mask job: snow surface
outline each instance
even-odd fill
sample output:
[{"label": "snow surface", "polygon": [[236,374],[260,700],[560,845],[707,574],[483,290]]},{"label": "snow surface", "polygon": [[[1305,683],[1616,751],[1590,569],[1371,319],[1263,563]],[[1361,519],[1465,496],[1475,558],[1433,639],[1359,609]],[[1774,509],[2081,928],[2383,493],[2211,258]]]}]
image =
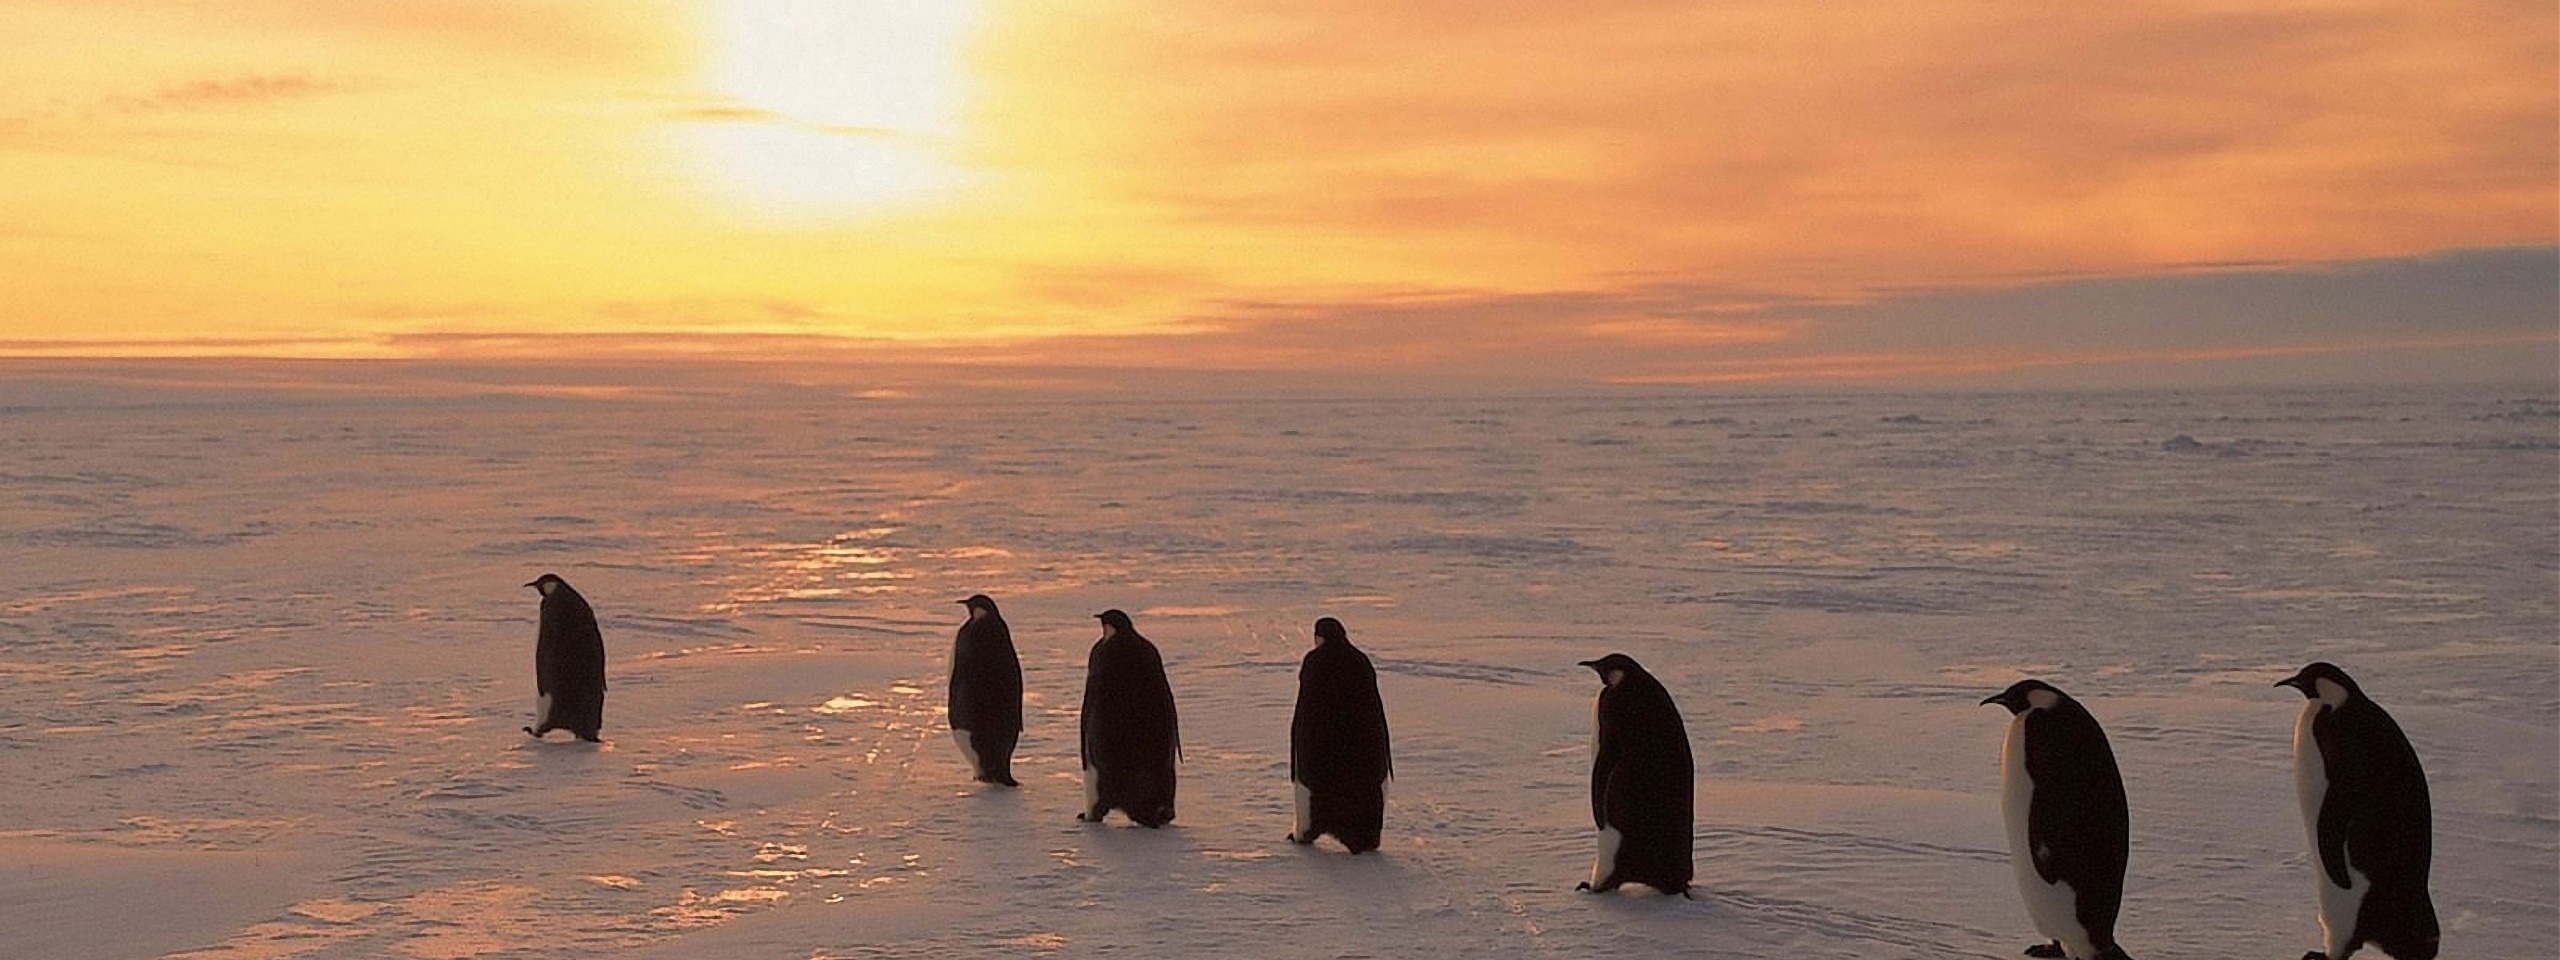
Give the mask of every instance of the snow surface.
[{"label": "snow surface", "polygon": [[[2339,661],[2406,726],[2432,778],[2446,957],[2539,957],[2560,931],[2560,402],[2550,388],[1975,396],[1598,396],[1511,400],[860,400],[837,391],[490,390],[434,394],[40,376],[12,367],[0,395],[0,956],[56,958],[1189,956],[1284,957],[2012,957],[2035,938],[2009,875],[1998,797],[2005,712],[1975,702],[2028,674],[2069,689],[2107,725],[2128,780],[2135,843],[2120,937],[2139,958],[2292,957],[2317,944],[2311,869],[2292,795],[2289,739],[2300,696],[2270,685],[2315,657]],[[1586,793],[1592,676],[1574,663],[1615,650],[1641,659],[1680,699],[1699,758],[1698,899],[1572,893],[1593,855]],[[1398,769],[1379,856],[1292,846],[1286,740],[1296,664],[1317,615],[1339,616],[1381,668]],[[1165,831],[1076,824],[1075,707],[1096,610],[1127,608],[1168,659],[1186,745],[1179,820]],[[983,590],[1003,604],[1025,662],[1029,716],[1012,791],[973,784],[938,715],[957,599]],[[597,606],[612,659],[604,746],[528,741],[536,574],[559,571]]]}]

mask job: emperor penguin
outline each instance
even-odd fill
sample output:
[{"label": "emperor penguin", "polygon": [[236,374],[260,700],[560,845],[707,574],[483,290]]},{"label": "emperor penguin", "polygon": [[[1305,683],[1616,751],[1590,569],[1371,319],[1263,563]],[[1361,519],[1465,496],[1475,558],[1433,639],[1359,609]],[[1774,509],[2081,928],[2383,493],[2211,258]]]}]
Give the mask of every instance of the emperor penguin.
[{"label": "emperor penguin", "polygon": [[1366,654],[1351,643],[1341,622],[1327,616],[1315,622],[1316,645],[1302,658],[1298,694],[1291,726],[1290,777],[1296,799],[1295,827],[1288,839],[1307,845],[1330,833],[1354,855],[1379,847],[1386,786],[1392,774],[1388,727],[1374,667]]},{"label": "emperor penguin", "polygon": [[1693,875],[1694,773],[1692,753],[1680,712],[1667,690],[1631,657],[1615,653],[1579,664],[1593,669],[1604,683],[1595,706],[1595,747],[1591,783],[1591,809],[1599,837],[1591,878],[1576,889],[1605,893],[1631,881],[1686,898]]},{"label": "emperor penguin", "polygon": [[2105,733],[2093,716],[2069,695],[2041,681],[2028,678],[1981,702],[2002,705],[2014,715],[2003,748],[2003,811],[2017,886],[2035,928],[2051,942],[2027,947],[2026,956],[2075,960],[2130,960],[2114,937],[2128,858],[2129,811],[2121,776]]},{"label": "emperor penguin", "polygon": [[2428,889],[2431,860],[2431,808],[2427,781],[2415,751],[2394,719],[2337,666],[2317,661],[2275,685],[2295,687],[2308,699],[2293,733],[2297,792],[2312,852],[2324,950],[2306,953],[2303,960],[2346,960],[2368,943],[2398,960],[2432,960],[2439,952],[2440,928]]},{"label": "emperor penguin", "polygon": [[566,729],[583,741],[599,742],[606,683],[606,655],[595,616],[588,602],[558,575],[547,572],[525,586],[536,589],[541,596],[536,653],[537,706],[535,723],[523,729],[537,739],[553,729]]},{"label": "emperor penguin", "polygon": [[980,593],[959,602],[967,607],[967,620],[958,628],[952,655],[947,704],[948,721],[954,738],[977,781],[1011,787],[1020,785],[1011,773],[1011,759],[1022,729],[1022,672],[1009,630],[994,601]]},{"label": "emperor penguin", "polygon": [[1155,829],[1175,818],[1176,770],[1180,753],[1176,704],[1157,648],[1137,632],[1126,613],[1114,609],[1098,614],[1104,633],[1091,649],[1080,721],[1080,754],[1086,805],[1078,820],[1099,823],[1111,809],[1120,809],[1136,824]]}]

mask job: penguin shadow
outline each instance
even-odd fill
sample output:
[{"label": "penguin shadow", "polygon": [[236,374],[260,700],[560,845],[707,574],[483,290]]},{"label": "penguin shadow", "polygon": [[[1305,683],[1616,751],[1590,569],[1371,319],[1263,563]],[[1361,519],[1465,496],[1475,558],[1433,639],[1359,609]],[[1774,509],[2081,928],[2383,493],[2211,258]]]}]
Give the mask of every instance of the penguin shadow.
[{"label": "penguin shadow", "polygon": [[968,780],[955,785],[952,795],[956,798],[971,798],[987,809],[1008,808],[1018,808],[1022,803],[1021,798],[1027,790],[1027,786],[1008,786],[980,781]]},{"label": "penguin shadow", "polygon": [[1721,894],[1693,884],[1687,894],[1667,893],[1639,883],[1630,882],[1610,891],[1568,890],[1571,896],[1589,903],[1594,910],[1618,923],[1638,924],[1663,922],[1668,920],[1697,921],[1732,915],[1732,901]]},{"label": "penguin shadow", "polygon": [[1179,869],[1199,861],[1207,855],[1198,841],[1178,822],[1170,822],[1154,829],[1126,821],[1117,812],[1100,822],[1072,821],[1069,828],[1083,838],[1086,849],[1114,868],[1148,876],[1171,876]]},{"label": "penguin shadow", "polygon": [[1384,847],[1354,855],[1329,836],[1312,843],[1298,843],[1284,835],[1276,842],[1288,850],[1308,870],[1344,888],[1406,889],[1408,885],[1429,883],[1432,877],[1413,864],[1390,853]]},{"label": "penguin shadow", "polygon": [[960,813],[970,830],[980,835],[1020,834],[1033,830],[1035,815],[1028,785],[1009,787],[997,784],[964,779],[950,788],[956,811]]},{"label": "penguin shadow", "polygon": [[521,737],[516,744],[509,748],[510,752],[546,758],[543,763],[566,769],[576,769],[599,762],[596,757],[616,752],[613,741],[592,742],[573,738],[563,739]]}]

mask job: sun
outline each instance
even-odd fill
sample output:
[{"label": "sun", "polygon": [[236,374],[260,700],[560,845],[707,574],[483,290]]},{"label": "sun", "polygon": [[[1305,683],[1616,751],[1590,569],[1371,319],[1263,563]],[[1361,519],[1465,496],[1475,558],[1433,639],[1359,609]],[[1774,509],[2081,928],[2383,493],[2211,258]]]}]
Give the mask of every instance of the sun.
[{"label": "sun", "polygon": [[708,84],[717,99],[712,105],[682,113],[681,135],[701,175],[716,192],[763,214],[795,219],[833,218],[928,200],[961,184],[966,178],[946,157],[947,147],[960,132],[967,78],[962,49],[979,21],[978,0],[723,0],[715,7]]}]

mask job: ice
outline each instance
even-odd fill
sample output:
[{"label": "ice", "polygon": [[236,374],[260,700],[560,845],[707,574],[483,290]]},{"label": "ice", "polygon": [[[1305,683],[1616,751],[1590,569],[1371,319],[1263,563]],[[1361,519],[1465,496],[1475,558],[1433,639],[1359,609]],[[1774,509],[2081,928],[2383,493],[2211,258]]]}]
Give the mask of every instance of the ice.
[{"label": "ice", "polygon": [[[792,390],[689,370],[560,392],[519,371],[482,390],[402,365],[319,389],[142,366],[9,369],[0,402],[0,955],[64,958],[1183,956],[2014,957],[2032,936],[2009,879],[1998,812],[2000,713],[1974,702],[2027,674],[2067,688],[2108,726],[2128,780],[2135,844],[2120,937],[2139,958],[2297,957],[2318,935],[2289,772],[2294,695],[2269,685],[2313,658],[2343,663],[2407,728],[2432,778],[2446,956],[2539,956],[2560,912],[2560,400],[2547,388],[1796,396],[1600,393],[1533,398],[1261,399],[1020,393],[963,398],[925,386]],[[1589,658],[1615,650],[1642,659],[1684,707],[1700,764],[1699,900],[1573,894],[1588,865]],[[1297,661],[1317,615],[1337,615],[1378,663],[1398,753],[1384,849],[1363,858],[1288,845],[1287,725]],[[1075,709],[1097,610],[1127,608],[1163,650],[1185,721],[1181,819],[1165,831],[1076,825]],[[983,591],[1003,603],[1027,672],[1019,791],[971,783],[939,715],[956,599]],[[527,741],[536,574],[558,571],[597,605],[613,660],[604,745]]]}]

